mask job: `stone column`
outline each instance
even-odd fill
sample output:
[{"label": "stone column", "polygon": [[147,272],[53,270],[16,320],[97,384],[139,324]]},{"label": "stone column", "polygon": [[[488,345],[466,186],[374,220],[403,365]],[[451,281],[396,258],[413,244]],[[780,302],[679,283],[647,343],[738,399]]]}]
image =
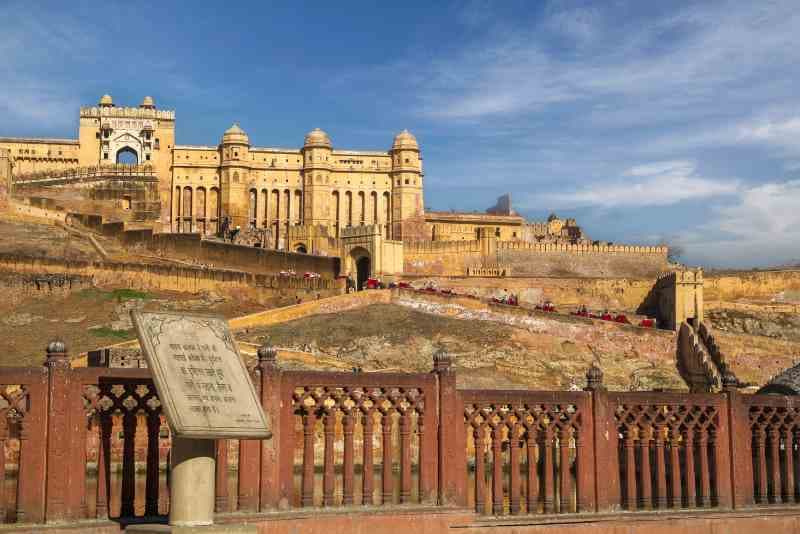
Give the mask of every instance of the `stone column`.
[{"label": "stone column", "polygon": [[170,525],[194,527],[213,524],[215,496],[215,441],[207,439],[190,439],[174,437],[172,446],[171,467],[171,500],[169,518]]}]

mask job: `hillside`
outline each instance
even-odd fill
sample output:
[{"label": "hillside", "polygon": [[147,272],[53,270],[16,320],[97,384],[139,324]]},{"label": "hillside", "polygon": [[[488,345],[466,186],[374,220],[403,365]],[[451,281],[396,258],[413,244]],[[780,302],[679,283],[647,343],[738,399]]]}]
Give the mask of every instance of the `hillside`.
[{"label": "hillside", "polygon": [[[560,335],[538,332],[533,328],[515,327],[484,320],[464,320],[425,313],[394,304],[375,304],[364,308],[333,314],[312,316],[276,325],[253,328],[237,336],[240,340],[260,344],[268,339],[277,346],[294,348],[340,362],[349,367],[362,367],[364,371],[393,370],[425,372],[431,370],[432,354],[441,346],[454,356],[461,387],[560,389],[581,388],[585,385],[585,373],[591,362],[598,359],[606,375],[606,382],[610,388],[619,390],[660,388],[685,389],[674,365],[674,337],[667,335],[653,338],[639,346],[623,342],[615,331],[587,327],[596,331],[603,330],[602,335],[589,340],[571,326]],[[325,368],[325,364],[317,365],[292,363],[294,367]]]}]

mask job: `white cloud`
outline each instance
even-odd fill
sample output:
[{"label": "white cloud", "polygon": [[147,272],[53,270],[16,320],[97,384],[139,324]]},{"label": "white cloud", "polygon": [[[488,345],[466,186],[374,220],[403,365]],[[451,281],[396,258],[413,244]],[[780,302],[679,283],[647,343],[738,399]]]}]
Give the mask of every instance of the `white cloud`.
[{"label": "white cloud", "polygon": [[[800,13],[792,0],[781,0],[768,3],[719,2],[698,5],[675,11],[672,16],[643,21],[626,20],[626,9],[600,16],[592,10],[550,10],[539,27],[520,28],[514,21],[497,22],[485,39],[467,46],[457,54],[414,67],[426,71],[426,75],[416,79],[423,112],[434,118],[470,118],[505,113],[533,111],[558,102],[590,102],[604,99],[626,98],[625,108],[660,109],[665,113],[713,113],[713,103],[740,98],[753,102],[752,87],[772,85],[773,70],[800,61],[800,47],[796,46],[796,30],[800,22]],[[553,54],[541,32],[542,27],[549,36],[558,32],[573,48],[590,41],[593,47],[570,54]],[[791,90],[790,86],[780,86],[778,90]],[[636,120],[636,114],[629,114],[629,119]]]},{"label": "white cloud", "polygon": [[800,179],[783,182],[771,182],[745,189],[740,192],[735,203],[716,208],[710,221],[696,231],[688,232],[677,240],[696,261],[714,265],[760,266],[800,262]]},{"label": "white cloud", "polygon": [[705,178],[697,175],[695,163],[691,161],[675,160],[648,163],[631,167],[622,173],[622,177],[609,181],[596,181],[581,189],[536,195],[536,202],[556,208],[598,207],[602,208],[660,206],[672,205],[683,201],[734,194],[740,187],[739,182],[735,180],[722,181]]}]

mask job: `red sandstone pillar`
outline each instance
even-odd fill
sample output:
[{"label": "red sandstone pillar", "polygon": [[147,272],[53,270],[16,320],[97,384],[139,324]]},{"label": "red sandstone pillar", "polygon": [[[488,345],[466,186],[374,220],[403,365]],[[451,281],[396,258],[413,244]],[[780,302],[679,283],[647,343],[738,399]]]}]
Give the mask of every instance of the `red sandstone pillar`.
[{"label": "red sandstone pillar", "polygon": [[71,444],[74,437],[70,425],[70,402],[71,370],[65,344],[59,341],[53,341],[47,348],[47,359],[45,364],[48,371],[47,448],[46,509],[46,522],[62,521],[70,518],[69,509],[69,498],[70,460],[68,456],[72,450]]},{"label": "red sandstone pillar", "polygon": [[[277,363],[277,350],[273,347],[266,345],[258,348],[258,368],[260,372],[260,391],[262,407],[271,427],[272,437],[261,441],[260,497],[259,507],[261,511],[280,508],[285,509],[290,506],[292,486],[291,471],[294,459],[292,455],[293,421],[291,417],[291,402],[288,403],[289,419],[284,419],[285,407],[281,407],[282,379],[282,372]],[[283,463],[289,463],[289,479],[283,480]],[[287,428],[286,437],[280,432],[285,424]],[[286,443],[285,437],[289,438],[290,442]]]},{"label": "red sandstone pillar", "polygon": [[[730,499],[727,503],[734,508],[741,508],[754,504],[754,491],[752,436],[747,407],[743,404],[741,394],[732,387],[726,388],[727,402],[727,415],[729,422],[729,432],[727,437],[717,437],[717,451],[727,448],[729,474],[727,478],[729,485],[727,491]],[[723,484],[718,485],[722,493]],[[722,501],[719,506],[723,506]]]},{"label": "red sandstone pillar", "polygon": [[440,505],[467,506],[467,470],[466,447],[466,429],[464,421],[464,409],[462,400],[456,388],[456,375],[452,367],[452,358],[441,349],[434,356],[434,371],[438,376],[439,404],[438,438],[439,488],[438,497]]},{"label": "red sandstone pillar", "polygon": [[[591,407],[591,415],[585,419],[591,419],[591,428],[586,428],[585,423],[581,433],[586,434],[586,444],[580,450],[585,458],[585,475],[588,480],[581,475],[579,482],[579,493],[582,486],[594,497],[595,512],[619,511],[621,507],[620,467],[618,453],[619,441],[617,425],[614,414],[614,406],[602,382],[603,372],[593,364],[587,373],[587,390],[592,392]],[[582,463],[579,457],[579,470]],[[586,508],[580,511],[591,511]]]},{"label": "red sandstone pillar", "polygon": [[[246,439],[239,439],[238,473],[238,511],[255,512],[259,510],[261,481],[260,483],[262,454],[260,440]],[[256,376],[254,382],[255,386],[260,389],[260,377]]]},{"label": "red sandstone pillar", "polygon": [[18,490],[16,517],[18,523],[41,523],[45,521],[46,507],[46,476],[48,434],[48,418],[49,373],[47,368],[43,368],[40,375],[27,385],[29,402],[17,407],[23,415],[20,425],[19,436],[19,457]]}]

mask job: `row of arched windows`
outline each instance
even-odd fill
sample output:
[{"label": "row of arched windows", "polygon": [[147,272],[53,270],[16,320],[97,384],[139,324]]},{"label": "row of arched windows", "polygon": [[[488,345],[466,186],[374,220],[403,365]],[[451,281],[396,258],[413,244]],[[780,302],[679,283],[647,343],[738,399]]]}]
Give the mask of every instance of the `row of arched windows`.
[{"label": "row of arched windows", "polygon": [[173,198],[173,220],[175,232],[199,232],[205,234],[211,234],[216,233],[220,210],[220,196],[218,187],[212,187],[208,190],[204,187],[183,187],[177,186],[174,191]]},{"label": "row of arched windows", "polygon": [[391,193],[385,192],[381,195],[374,191],[368,194],[362,191],[355,193],[348,191],[343,192],[333,191],[330,205],[331,215],[335,236],[339,237],[341,229],[350,226],[369,224],[379,224],[385,226],[388,230],[391,226]]}]

